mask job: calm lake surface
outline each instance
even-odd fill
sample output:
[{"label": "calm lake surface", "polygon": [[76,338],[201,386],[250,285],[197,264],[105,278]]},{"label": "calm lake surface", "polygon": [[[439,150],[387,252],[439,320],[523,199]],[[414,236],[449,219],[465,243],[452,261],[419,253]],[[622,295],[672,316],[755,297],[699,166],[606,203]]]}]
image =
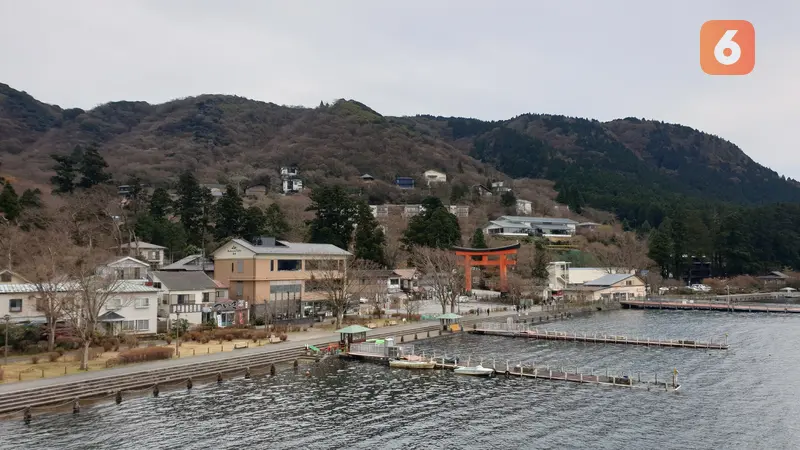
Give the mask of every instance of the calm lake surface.
[{"label": "calm lake surface", "polygon": [[126,399],[120,406],[112,403],[86,408],[78,415],[64,413],[35,417],[29,426],[18,420],[0,422],[0,449],[153,449],[332,448],[403,449],[459,447],[463,448],[714,449],[800,449],[800,315],[757,314],[687,311],[619,311],[548,325],[549,329],[705,340],[722,338],[727,333],[731,351],[717,351],[548,342],[464,335],[444,337],[416,343],[416,349],[484,359],[484,365],[491,365],[492,356],[505,367],[505,359],[599,370],[652,373],[665,377],[677,367],[682,388],[678,393],[519,379],[458,377],[447,371],[420,372],[396,370],[374,364],[329,359],[314,367],[311,378],[287,368],[273,378],[261,376],[196,387],[193,391],[162,392],[159,398],[146,397]]}]

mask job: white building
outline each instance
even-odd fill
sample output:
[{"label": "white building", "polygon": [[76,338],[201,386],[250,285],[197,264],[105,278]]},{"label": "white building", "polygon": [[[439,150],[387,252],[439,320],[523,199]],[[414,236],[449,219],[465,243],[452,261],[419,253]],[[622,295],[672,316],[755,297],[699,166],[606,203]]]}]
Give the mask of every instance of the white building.
[{"label": "white building", "polygon": [[468,205],[448,205],[449,212],[457,217],[461,218],[465,218],[469,216],[469,209],[470,209]]},{"label": "white building", "polygon": [[512,236],[539,236],[551,239],[567,239],[571,237],[575,234],[577,222],[571,219],[542,217],[512,216],[501,216],[484,227],[484,232],[489,235]]},{"label": "white building", "polygon": [[425,210],[424,206],[420,205],[404,205],[403,208],[403,214],[402,212],[403,217],[409,218],[415,216],[424,212]]},{"label": "white building", "polygon": [[532,214],[532,202],[527,200],[517,199],[516,202],[516,208],[517,214],[524,215],[528,215]]},{"label": "white building", "polygon": [[284,179],[282,182],[282,191],[284,194],[295,193],[302,191],[303,187],[303,183],[301,179],[297,178],[291,178],[289,179]]},{"label": "white building", "polygon": [[214,267],[214,262],[209,258],[205,257],[201,254],[194,254],[185,257],[173,263],[160,268],[160,271],[175,271],[179,272],[186,271],[201,271],[206,273],[209,277],[213,277]]},{"label": "white building", "polygon": [[590,301],[611,300],[622,301],[643,298],[646,294],[646,285],[644,281],[634,274],[607,274],[599,278],[568,289],[564,291],[564,296],[567,301]]},{"label": "white building", "polygon": [[150,274],[150,283],[152,287],[159,290],[160,300],[158,309],[159,317],[169,317],[171,321],[177,318],[176,314],[171,313],[171,305],[188,305],[199,304],[208,309],[208,316],[204,317],[202,309],[181,314],[181,318],[187,319],[190,324],[202,324],[210,317],[211,307],[219,298],[227,298],[227,289],[222,288],[202,271],[155,271]]},{"label": "white building", "polygon": [[145,261],[155,268],[161,267],[164,264],[166,247],[140,241],[137,241],[121,245],[119,248],[126,252],[130,256],[137,257],[142,260]]},{"label": "white building", "polygon": [[280,169],[280,175],[283,177],[294,177],[298,176],[299,172],[298,168],[295,166],[282,166]]},{"label": "white building", "polygon": [[634,274],[635,271],[616,268],[600,268],[596,267],[592,268],[583,268],[569,267],[569,274],[568,278],[571,284],[582,284],[596,280],[609,274]]},{"label": "white building", "polygon": [[130,256],[126,256],[112,261],[103,266],[100,270],[105,271],[113,271],[117,280],[122,280],[143,283],[147,281],[147,277],[151,269],[150,265],[140,260]]},{"label": "white building", "polygon": [[436,171],[432,170],[428,170],[423,173],[423,176],[429,186],[433,183],[443,183],[447,181],[446,174]]},{"label": "white building", "polygon": [[389,205],[383,204],[385,205],[370,205],[370,208],[372,213],[374,217],[379,218],[384,217],[388,217],[389,215]]},{"label": "white building", "polygon": [[[156,332],[158,290],[141,284],[127,281],[117,281],[112,289],[113,294],[108,296],[98,318],[102,331],[114,334],[125,333],[152,334]],[[39,289],[36,284],[27,283],[23,284],[0,284],[0,316],[8,314],[13,322],[45,322],[45,316],[44,311],[37,307]],[[65,283],[58,291],[63,292],[65,296],[74,295],[75,289],[70,285]]]},{"label": "white building", "polygon": [[20,275],[8,269],[0,271],[0,284],[16,284],[29,283],[31,282]]}]

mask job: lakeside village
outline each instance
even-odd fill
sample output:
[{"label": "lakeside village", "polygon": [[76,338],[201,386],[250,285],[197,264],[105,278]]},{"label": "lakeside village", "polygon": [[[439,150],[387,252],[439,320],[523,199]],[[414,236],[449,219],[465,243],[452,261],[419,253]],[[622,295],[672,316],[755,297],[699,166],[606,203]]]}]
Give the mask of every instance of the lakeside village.
[{"label": "lakeside village", "polygon": [[[409,320],[441,319],[455,328],[461,313],[476,314],[491,306],[498,310],[523,310],[534,303],[579,304],[644,300],[650,294],[644,270],[603,267],[573,267],[566,261],[545,261],[546,273],[540,283],[513,287],[509,275],[517,266],[521,240],[532,237],[553,245],[567,245],[579,230],[599,226],[564,218],[531,216],[531,202],[517,200],[517,216],[500,216],[480,229],[485,236],[506,238],[510,244],[493,248],[452,247],[445,249],[420,249],[411,268],[378,268],[373,265],[359,265],[351,252],[331,244],[291,242],[270,236],[230,239],[208,255],[194,254],[168,262],[169,248],[137,240],[116,247],[116,256],[96,265],[91,277],[102,282],[93,288],[83,279],[65,279],[56,283],[32,282],[10,269],[0,272],[0,316],[4,322],[5,381],[22,381],[27,373],[40,373],[42,377],[95,368],[176,356],[170,342],[182,339],[194,355],[249,347],[249,340],[260,345],[285,341],[291,334],[310,330],[331,331],[351,324],[361,339],[367,329],[398,325]],[[712,288],[698,282],[707,276],[697,264],[689,269],[687,281],[695,292],[706,292]],[[760,277],[767,289],[786,288],[792,277],[779,272]],[[285,168],[284,194],[303,190],[296,170]],[[389,205],[372,205],[369,210],[374,218],[386,218],[395,210]],[[403,205],[400,213],[407,217],[424,213],[423,205]],[[84,294],[93,289],[88,306],[76,308],[74,298]],[[448,206],[447,210],[456,217],[470,214],[467,206]],[[429,171],[424,176],[435,183],[446,175]],[[16,375],[9,376],[9,353],[18,366]],[[483,196],[503,190],[501,183],[491,189],[480,187]],[[127,198],[129,186],[120,186],[120,195]],[[56,368],[47,374],[44,368],[48,360]],[[140,348],[140,342],[148,341],[151,347]]]}]

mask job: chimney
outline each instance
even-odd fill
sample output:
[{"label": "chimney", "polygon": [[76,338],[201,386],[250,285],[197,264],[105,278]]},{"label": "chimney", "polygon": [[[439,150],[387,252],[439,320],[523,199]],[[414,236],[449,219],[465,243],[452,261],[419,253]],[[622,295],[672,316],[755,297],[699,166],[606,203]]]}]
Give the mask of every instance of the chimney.
[{"label": "chimney", "polygon": [[276,245],[276,238],[274,237],[260,236],[255,238],[253,244],[257,246],[266,247],[275,247]]}]

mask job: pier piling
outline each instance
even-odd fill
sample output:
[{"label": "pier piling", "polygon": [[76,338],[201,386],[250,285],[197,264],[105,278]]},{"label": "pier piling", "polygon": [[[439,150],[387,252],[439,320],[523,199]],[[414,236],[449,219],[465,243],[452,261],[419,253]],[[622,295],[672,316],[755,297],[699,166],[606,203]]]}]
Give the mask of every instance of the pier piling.
[{"label": "pier piling", "polygon": [[115,400],[116,404],[121,404],[122,402],[122,393],[119,389],[116,393]]}]

